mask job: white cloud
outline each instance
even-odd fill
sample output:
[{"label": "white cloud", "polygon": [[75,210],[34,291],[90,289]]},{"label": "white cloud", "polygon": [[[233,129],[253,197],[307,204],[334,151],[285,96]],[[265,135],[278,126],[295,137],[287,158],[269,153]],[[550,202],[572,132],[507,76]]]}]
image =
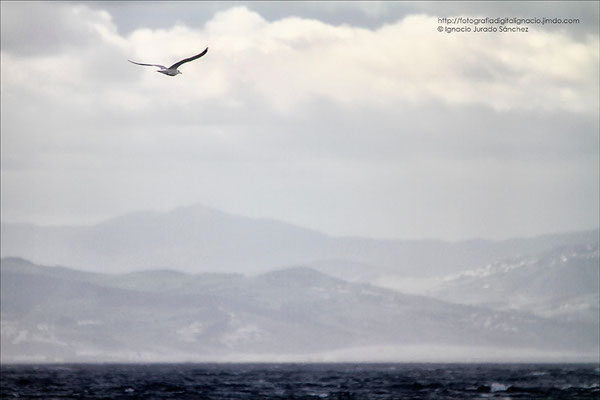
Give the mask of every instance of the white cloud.
[{"label": "white cloud", "polygon": [[[77,84],[87,93],[91,86],[102,94],[113,84],[122,85],[119,75],[135,79],[132,71],[143,79],[140,85],[128,87],[129,91],[152,93],[178,105],[208,98],[223,102],[223,96],[239,96],[248,91],[276,107],[292,108],[311,98],[324,97],[336,102],[383,105],[407,102],[421,104],[440,101],[452,105],[483,104],[497,110],[526,109],[547,111],[564,110],[593,113],[597,111],[598,77],[598,36],[579,41],[560,34],[541,31],[524,34],[447,34],[437,32],[437,17],[414,15],[375,30],[345,26],[332,26],[316,20],[290,18],[268,22],[256,13],[240,6],[218,13],[200,30],[180,25],[167,29],[138,29],[126,37],[120,37],[106,12],[88,10],[85,6],[73,6],[61,14],[66,32],[88,32],[90,46],[43,56],[19,57],[10,43],[3,55],[3,81],[7,87],[15,85],[52,86],[54,90]],[[209,46],[211,51],[206,59],[182,67],[192,78],[160,79],[150,70],[123,63],[125,57],[147,62],[169,64]],[[66,33],[63,42],[71,37]]]},{"label": "white cloud", "polygon": [[[497,110],[526,109],[549,111],[560,109],[591,113],[596,111],[597,85],[589,85],[598,82],[598,38],[590,38],[582,42],[557,34],[540,31],[518,36],[510,34],[482,35],[450,35],[436,31],[437,18],[424,15],[414,15],[376,30],[343,26],[333,26],[314,20],[290,18],[268,23],[258,15],[244,8],[235,8],[220,13],[206,25],[203,35],[212,45],[214,53],[225,56],[214,64],[216,68],[228,70],[228,76],[241,82],[274,105],[290,108],[311,97],[322,96],[337,102],[353,102],[379,104],[408,101],[419,104],[440,101],[450,104],[484,104]],[[185,40],[187,36],[176,27],[167,35]],[[155,33],[159,40],[165,31]],[[201,69],[201,65],[189,67]]]}]

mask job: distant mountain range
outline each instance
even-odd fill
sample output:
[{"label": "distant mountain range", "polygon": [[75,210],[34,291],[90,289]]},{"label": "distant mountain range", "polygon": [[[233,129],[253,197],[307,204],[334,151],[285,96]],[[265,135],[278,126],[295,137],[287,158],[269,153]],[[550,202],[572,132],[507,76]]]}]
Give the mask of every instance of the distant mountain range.
[{"label": "distant mountain range", "polygon": [[542,318],[518,311],[495,311],[479,306],[459,305],[420,296],[408,295],[370,285],[346,282],[305,267],[290,268],[252,276],[216,273],[189,274],[165,270],[144,271],[125,274],[105,274],[84,272],[65,268],[40,266],[18,258],[3,258],[1,265],[1,362],[108,361],[391,361],[450,361],[531,360],[593,361],[598,355],[598,321],[565,321]]},{"label": "distant mountain range", "polygon": [[53,227],[3,223],[1,229],[1,273],[2,361],[295,361],[390,361],[597,360],[599,335],[599,230],[500,241],[474,240],[454,243],[434,240],[380,240],[352,237],[337,237],[271,220],[240,217],[198,205],[165,212],[134,213],[91,226]]},{"label": "distant mountain range", "polygon": [[451,274],[479,267],[511,257],[535,255],[559,246],[593,244],[598,242],[598,230],[532,238],[500,241],[474,240],[454,243],[434,240],[378,240],[350,237],[333,237],[311,230],[267,219],[258,219],[236,216],[202,206],[182,207],[166,213],[151,212],[130,214],[91,226],[59,227],[45,227],[23,224],[1,224],[1,257],[20,257],[45,265],[61,265],[94,272],[126,272],[162,268],[173,269],[189,273],[216,272],[259,273],[288,266],[308,265],[339,277],[359,275],[374,280],[381,277],[385,280],[391,275],[398,277],[429,277]]}]

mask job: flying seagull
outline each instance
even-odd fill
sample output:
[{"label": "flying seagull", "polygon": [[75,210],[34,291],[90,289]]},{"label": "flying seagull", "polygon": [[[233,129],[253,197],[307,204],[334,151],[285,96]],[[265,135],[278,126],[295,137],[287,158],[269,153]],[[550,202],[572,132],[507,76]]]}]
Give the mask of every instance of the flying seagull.
[{"label": "flying seagull", "polygon": [[175,76],[183,73],[177,69],[183,64],[195,60],[203,56],[207,53],[208,49],[207,47],[204,51],[194,56],[179,61],[168,68],[162,65],[156,64],[149,64],[139,63],[129,60],[128,61],[134,64],[145,66],[155,66],[161,68],[156,71],[170,76]]}]

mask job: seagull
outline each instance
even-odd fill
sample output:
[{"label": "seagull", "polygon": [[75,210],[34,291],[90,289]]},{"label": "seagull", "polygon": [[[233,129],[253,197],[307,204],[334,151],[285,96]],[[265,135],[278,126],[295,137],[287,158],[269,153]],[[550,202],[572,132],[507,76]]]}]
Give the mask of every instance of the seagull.
[{"label": "seagull", "polygon": [[128,61],[132,63],[137,65],[148,66],[153,66],[161,68],[156,71],[169,76],[175,76],[183,73],[177,69],[183,64],[195,60],[205,55],[208,50],[208,46],[204,51],[194,56],[179,61],[168,68],[162,65],[156,64],[149,64],[139,63],[129,60]]}]

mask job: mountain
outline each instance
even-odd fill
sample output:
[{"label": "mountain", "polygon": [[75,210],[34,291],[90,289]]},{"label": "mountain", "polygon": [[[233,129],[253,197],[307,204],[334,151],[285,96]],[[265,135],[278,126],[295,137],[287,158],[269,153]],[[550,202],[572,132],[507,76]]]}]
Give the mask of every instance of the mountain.
[{"label": "mountain", "polygon": [[429,294],[438,298],[458,303],[485,306],[500,310],[508,310],[513,309],[526,310],[541,316],[562,318],[568,320],[577,319],[591,321],[598,321],[600,313],[600,274],[599,247],[597,242],[595,245],[559,246],[541,254],[537,257],[530,257],[519,256],[490,264],[478,269],[463,272],[448,278]]},{"label": "mountain", "polygon": [[66,268],[40,266],[18,258],[3,258],[1,264],[1,362],[179,361],[382,361],[439,360],[450,361],[483,360],[567,360],[588,361],[598,354],[598,323],[585,321],[565,322],[547,319],[515,311],[492,311],[482,307],[453,304],[420,296],[408,295],[373,286],[346,282],[305,267],[295,267],[253,276],[216,273],[190,274],[166,270],[141,271],[124,274],[103,274],[78,271]]},{"label": "mountain", "polygon": [[526,256],[548,250],[556,246],[597,242],[598,231],[583,232],[501,241],[474,240],[455,243],[432,240],[376,240],[363,238],[333,237],[311,230],[267,219],[259,219],[236,216],[201,206],[179,208],[167,213],[150,212],[130,214],[90,226],[60,227],[2,223],[1,257],[21,257],[44,265],[62,265],[95,272],[126,272],[140,270],[168,268],[192,273],[213,272],[259,273],[285,266],[312,265],[328,273],[332,268],[340,272],[350,272],[351,266],[361,265],[361,274],[387,279],[390,274],[399,277],[428,277],[455,273],[518,255]]}]

